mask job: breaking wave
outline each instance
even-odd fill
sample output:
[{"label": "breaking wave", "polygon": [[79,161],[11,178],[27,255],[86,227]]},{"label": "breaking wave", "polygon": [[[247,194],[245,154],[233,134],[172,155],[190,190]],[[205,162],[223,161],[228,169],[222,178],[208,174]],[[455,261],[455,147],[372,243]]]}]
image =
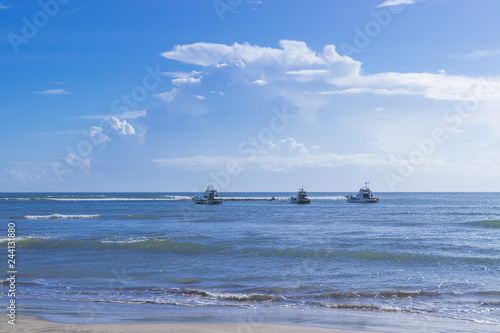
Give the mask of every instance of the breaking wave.
[{"label": "breaking wave", "polygon": [[94,219],[99,218],[104,216],[97,214],[84,215],[86,214],[76,215],[55,214],[52,214],[48,215],[25,215],[20,218],[37,220],[56,219]]},{"label": "breaking wave", "polygon": [[479,227],[488,228],[499,229],[500,227],[500,220],[485,220],[481,221],[478,221],[465,223],[468,225]]}]

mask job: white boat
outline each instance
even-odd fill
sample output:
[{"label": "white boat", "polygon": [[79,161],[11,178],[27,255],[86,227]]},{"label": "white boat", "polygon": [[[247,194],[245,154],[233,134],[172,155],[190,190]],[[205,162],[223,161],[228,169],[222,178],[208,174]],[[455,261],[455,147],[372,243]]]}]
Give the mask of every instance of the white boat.
[{"label": "white boat", "polygon": [[223,199],[218,197],[218,192],[214,189],[212,185],[208,185],[203,195],[197,195],[192,197],[192,201],[196,204],[207,204],[212,205],[221,204],[223,203]]},{"label": "white boat", "polygon": [[300,188],[298,191],[296,196],[294,198],[293,195],[290,199],[291,204],[292,203],[299,204],[309,204],[311,199],[307,198],[307,192],[302,189],[304,188]]},{"label": "white boat", "polygon": [[346,195],[346,198],[349,203],[377,203],[379,202],[379,198],[373,196],[373,194],[368,185],[368,182],[365,182],[365,186],[361,188],[357,194],[355,195]]}]

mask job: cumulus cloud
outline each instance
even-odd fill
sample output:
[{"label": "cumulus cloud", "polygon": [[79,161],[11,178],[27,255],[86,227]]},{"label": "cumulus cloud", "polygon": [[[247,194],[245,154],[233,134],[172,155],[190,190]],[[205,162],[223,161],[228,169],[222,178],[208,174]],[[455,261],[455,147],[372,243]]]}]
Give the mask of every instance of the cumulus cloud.
[{"label": "cumulus cloud", "polygon": [[106,143],[104,142],[110,141],[110,137],[103,133],[103,129],[100,127],[95,126],[91,126],[89,131],[88,134],[88,135],[92,140],[95,144]]},{"label": "cumulus cloud", "polygon": [[294,68],[307,67],[301,69],[315,69],[310,67],[326,66],[335,67],[335,72],[340,72],[344,75],[358,74],[361,63],[347,56],[342,56],[337,53],[334,45],[329,45],[325,46],[322,53],[318,53],[312,50],[303,41],[284,40],[279,41],[280,49],[251,45],[248,43],[241,44],[237,43],[230,45],[211,43],[198,43],[183,45],[176,45],[172,51],[162,53],[163,57],[170,59],[192,64],[204,66],[226,66],[230,63],[243,68],[249,65],[270,66],[277,66],[287,68]]},{"label": "cumulus cloud", "polygon": [[174,79],[173,78],[172,83],[178,86],[182,85],[183,84],[194,84],[199,83],[201,82],[201,78],[197,78],[189,77],[187,78],[180,78]]},{"label": "cumulus cloud", "polygon": [[173,77],[172,83],[178,86],[185,84],[196,84],[201,83],[202,76],[198,75],[202,72],[192,71],[190,72],[164,72],[163,74],[167,76]]},{"label": "cumulus cloud", "polygon": [[[236,43],[229,45],[210,43],[198,43],[175,46],[173,50],[161,54],[166,58],[197,65],[201,65],[213,69],[205,72],[223,71],[233,67],[230,77],[256,85],[263,85],[275,83],[284,84],[291,81],[304,84],[304,91],[326,95],[349,94],[408,95],[419,95],[429,99],[466,101],[471,100],[500,100],[500,94],[491,91],[500,91],[500,80],[496,78],[471,77],[454,75],[449,75],[442,71],[436,74],[430,73],[406,73],[388,72],[365,75],[361,74],[361,63],[347,56],[340,55],[337,51],[335,45],[326,45],[321,52],[315,52],[302,41],[283,40],[279,42],[280,48],[264,47],[254,45]],[[174,99],[177,91],[173,90],[160,95],[166,102]],[[188,82],[193,73],[183,73],[184,77],[177,73],[179,82]],[[394,1],[385,5],[396,5]],[[483,91],[478,95],[478,89]]]},{"label": "cumulus cloud", "polygon": [[271,142],[268,143],[269,147],[269,152],[272,153],[276,153],[280,152],[296,154],[302,155],[307,154],[309,153],[305,146],[302,144],[295,141],[296,140],[291,137],[287,137],[289,138],[279,140],[275,143]]},{"label": "cumulus cloud", "polygon": [[[107,133],[113,133],[122,136],[132,135],[136,134],[134,127],[128,123],[127,122],[126,120],[120,121],[121,120],[115,117],[106,117],[102,123],[102,127],[101,131],[103,131]],[[99,128],[93,127],[97,130]]]}]

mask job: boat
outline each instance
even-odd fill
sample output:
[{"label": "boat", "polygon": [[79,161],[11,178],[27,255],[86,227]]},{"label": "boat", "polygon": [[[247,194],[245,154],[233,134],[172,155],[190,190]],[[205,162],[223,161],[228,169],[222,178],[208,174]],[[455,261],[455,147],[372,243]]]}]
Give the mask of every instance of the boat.
[{"label": "boat", "polygon": [[207,204],[212,205],[221,204],[223,203],[223,199],[218,197],[218,193],[213,187],[213,185],[208,185],[203,195],[197,195],[192,197],[192,201],[196,204]]},{"label": "boat", "polygon": [[378,197],[374,197],[373,194],[368,185],[370,183],[366,182],[365,181],[365,186],[361,188],[357,194],[355,195],[346,195],[346,198],[349,203],[376,203],[380,202]]},{"label": "boat", "polygon": [[302,189],[304,188],[300,188],[298,191],[296,196],[294,198],[293,195],[290,199],[291,204],[292,203],[299,204],[308,204],[312,201],[308,198],[307,197],[307,192]]}]

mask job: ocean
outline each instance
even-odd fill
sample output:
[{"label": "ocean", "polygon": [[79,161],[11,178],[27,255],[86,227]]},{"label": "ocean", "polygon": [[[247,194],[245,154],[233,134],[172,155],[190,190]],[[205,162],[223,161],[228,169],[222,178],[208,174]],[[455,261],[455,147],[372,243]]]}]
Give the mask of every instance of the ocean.
[{"label": "ocean", "polygon": [[[310,205],[294,205],[285,200],[295,193],[220,193],[221,197],[229,199],[221,205],[195,205],[190,200],[192,193],[0,193],[1,248],[4,252],[2,300],[5,313],[9,283],[7,279],[8,225],[15,226],[16,241],[15,256],[17,313],[31,314],[69,323],[90,322],[167,321],[231,321],[231,313],[258,315],[260,321],[287,322],[298,316],[300,323],[349,328],[381,328],[371,322],[363,326],[359,318],[408,318],[423,323],[443,320],[457,324],[456,333],[469,324],[471,332],[500,331],[500,193],[375,193],[381,200],[376,204],[348,204],[343,195],[354,193],[307,193],[312,201]],[[389,325],[385,330],[402,331]],[[348,322],[348,316],[359,320]]]}]

